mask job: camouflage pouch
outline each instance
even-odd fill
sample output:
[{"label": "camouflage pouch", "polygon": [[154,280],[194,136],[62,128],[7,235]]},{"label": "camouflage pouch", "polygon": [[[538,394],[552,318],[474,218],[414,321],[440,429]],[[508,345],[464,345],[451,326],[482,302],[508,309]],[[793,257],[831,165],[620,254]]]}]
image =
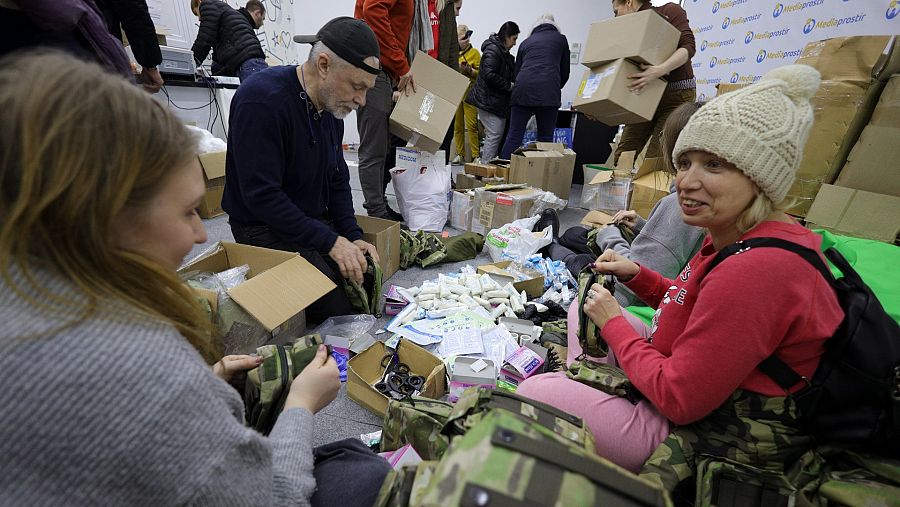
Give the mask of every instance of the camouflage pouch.
[{"label": "camouflage pouch", "polygon": [[589,264],[579,273],[578,280],[578,335],[579,343],[584,353],[591,357],[600,358],[607,356],[609,348],[607,343],[601,337],[599,328],[594,323],[584,312],[583,308],[589,291],[592,285],[603,279],[603,285],[610,293],[614,293],[615,282],[612,276],[595,273]]},{"label": "camouflage pouch", "polygon": [[406,269],[416,264],[416,262],[418,255],[423,249],[423,245],[417,234],[401,228],[400,235],[401,239],[400,248],[400,269]]},{"label": "camouflage pouch", "polygon": [[461,435],[475,425],[488,413],[499,410],[508,412],[528,419],[569,441],[568,443],[591,452],[595,451],[595,442],[592,434],[581,418],[567,413],[549,405],[527,398],[505,390],[480,387],[473,387],[465,390],[455,404],[447,419],[445,434]]},{"label": "camouflage pouch", "polygon": [[441,262],[456,262],[473,259],[482,251],[484,243],[484,236],[476,233],[467,232],[459,235],[446,238],[438,237],[446,249],[446,255]]},{"label": "camouflage pouch", "polygon": [[591,361],[583,356],[571,364],[566,372],[567,377],[614,396],[625,398],[634,404],[643,399],[643,395],[636,389],[622,369],[612,365]]},{"label": "camouflage pouch", "polygon": [[[587,233],[586,246],[592,254],[598,257],[602,254],[602,251],[597,243],[597,237],[601,228],[594,228]],[[636,236],[635,232],[630,228],[624,224],[615,224],[624,240],[630,245],[632,244]]]},{"label": "camouflage pouch", "polygon": [[383,274],[379,264],[374,261],[371,256],[366,254],[367,268],[363,275],[363,281],[362,285],[350,280],[344,280],[344,289],[353,308],[358,314],[370,314],[380,318],[379,304],[382,293]]},{"label": "camouflage pouch", "polygon": [[246,420],[248,425],[265,435],[269,434],[279,414],[283,408],[292,381],[296,375],[312,361],[316,354],[317,348],[323,341],[318,334],[312,334],[300,338],[290,344],[282,345],[265,345],[257,349],[257,353],[263,358],[262,364],[248,372],[244,390],[244,400]]},{"label": "camouflage pouch", "polygon": [[758,468],[722,457],[702,455],[698,456],[696,473],[697,489],[703,495],[698,495],[695,502],[696,507],[721,506],[750,507],[781,507],[811,505],[783,473]]},{"label": "camouflage pouch", "polygon": [[406,507],[410,505],[415,505],[416,499],[421,496],[437,465],[437,461],[424,461],[414,465],[407,465],[398,470],[393,470],[389,472],[383,483],[373,507]]},{"label": "camouflage pouch", "polygon": [[426,506],[460,505],[465,506],[559,505],[570,506],[595,505],[672,506],[668,493],[597,455],[593,449],[586,450],[530,419],[524,418],[503,410],[494,410],[487,413],[463,436],[457,439],[438,464],[420,498],[409,505]]},{"label": "camouflage pouch", "polygon": [[382,452],[396,450],[407,444],[411,444],[418,454],[425,460],[440,458],[446,450],[451,438],[443,432],[453,405],[448,402],[415,396],[402,400],[390,400],[384,418],[380,448]]}]

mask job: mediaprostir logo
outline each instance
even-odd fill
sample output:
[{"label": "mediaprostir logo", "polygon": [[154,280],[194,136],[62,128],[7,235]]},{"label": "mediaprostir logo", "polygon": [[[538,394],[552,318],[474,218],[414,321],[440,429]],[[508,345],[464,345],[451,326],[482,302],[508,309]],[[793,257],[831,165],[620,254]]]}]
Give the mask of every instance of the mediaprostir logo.
[{"label": "mediaprostir logo", "polygon": [[750,0],[729,0],[724,2],[715,1],[712,6],[712,13],[715,14],[720,10],[727,9],[739,5],[743,4],[748,2]]},{"label": "mediaprostir logo", "polygon": [[803,27],[803,34],[810,34],[814,29],[832,28],[839,27],[850,24],[858,23],[863,21],[867,14],[865,13],[859,13],[855,15],[842,18],[832,18],[826,21],[819,21],[813,18],[808,18]]},{"label": "mediaprostir logo", "polygon": [[714,56],[710,58],[709,64],[709,68],[713,68],[717,66],[726,65],[730,65],[743,63],[746,59],[746,57],[742,56],[734,58],[718,58]]},{"label": "mediaprostir logo", "polygon": [[765,60],[767,55],[767,51],[763,49],[761,49],[758,54],[756,59],[757,63],[761,63]]},{"label": "mediaprostir logo", "polygon": [[897,0],[891,0],[888,5],[885,15],[886,19],[891,20],[898,16],[900,13],[900,2]]},{"label": "mediaprostir logo", "polygon": [[694,35],[710,31],[712,31],[714,27],[714,25],[710,24],[711,25],[707,25],[699,27],[693,29],[693,33],[696,34]]},{"label": "mediaprostir logo", "polygon": [[802,54],[802,48],[795,49],[786,51],[782,50],[778,51],[769,51],[761,49],[757,55],[756,60],[758,64],[768,60],[795,59]]},{"label": "mediaprostir logo", "polygon": [[729,79],[730,83],[738,83],[740,76],[737,72],[734,72]]},{"label": "mediaprostir logo", "polygon": [[787,35],[790,31],[790,28],[785,28],[780,30],[774,31],[768,31],[760,32],[748,31],[745,36],[744,40],[745,44],[749,44],[755,40],[767,40]]},{"label": "mediaprostir logo", "polygon": [[732,38],[730,39],[712,41],[702,40],[700,47],[700,51],[702,52],[709,48],[718,48],[733,45],[736,39]]},{"label": "mediaprostir logo", "polygon": [[732,18],[727,16],[723,19],[722,28],[723,30],[727,30],[730,26],[739,25],[755,21],[762,17],[762,13],[758,13],[751,16],[748,16]]},{"label": "mediaprostir logo", "polygon": [[789,4],[776,3],[773,10],[772,14],[775,19],[784,13],[796,12],[804,10],[808,8],[815,7],[823,4],[825,0],[808,0],[808,1]]},{"label": "mediaprostir logo", "polygon": [[714,3],[712,9],[712,13],[717,13],[720,7],[720,3],[717,1],[715,2]]}]

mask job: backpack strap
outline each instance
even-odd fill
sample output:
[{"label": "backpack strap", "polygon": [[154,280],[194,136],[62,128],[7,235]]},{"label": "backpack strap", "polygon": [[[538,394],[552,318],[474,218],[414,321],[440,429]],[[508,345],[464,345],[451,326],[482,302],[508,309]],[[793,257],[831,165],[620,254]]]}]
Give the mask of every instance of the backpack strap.
[{"label": "backpack strap", "polygon": [[[761,237],[763,238],[752,238],[734,243],[721,249],[711,263],[710,271],[727,258],[733,255],[738,255],[752,249],[761,247],[778,248],[792,252],[800,256],[821,273],[827,282],[834,288],[836,281],[829,268],[816,251],[793,242],[777,238]],[[786,391],[801,382],[810,383],[807,378],[799,374],[773,353],[761,362],[757,367]],[[858,277],[843,257],[834,248],[829,248],[826,252],[827,257],[837,265],[842,272]]]}]

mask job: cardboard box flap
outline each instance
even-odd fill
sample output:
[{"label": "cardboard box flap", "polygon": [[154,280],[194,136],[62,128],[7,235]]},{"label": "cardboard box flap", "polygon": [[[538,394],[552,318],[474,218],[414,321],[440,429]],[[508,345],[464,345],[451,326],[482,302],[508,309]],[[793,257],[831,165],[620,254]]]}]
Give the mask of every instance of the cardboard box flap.
[{"label": "cardboard box flap", "polygon": [[[451,102],[455,102],[454,109],[458,106],[469,85],[469,78],[457,72],[454,72],[442,63],[421,51],[417,51],[411,67],[416,77],[416,91],[411,97],[421,94],[423,88],[431,93]],[[401,98],[405,96],[401,93]]]},{"label": "cardboard box flap", "polygon": [[807,222],[846,234],[888,242],[893,242],[900,231],[900,197],[879,194],[825,184],[821,188],[807,215]]},{"label": "cardboard box flap", "polygon": [[544,151],[553,151],[563,153],[566,149],[565,145],[561,143],[547,142],[536,142],[532,144],[536,149]]},{"label": "cardboard box flap", "polygon": [[212,152],[198,155],[202,167],[205,175],[208,180],[225,177],[226,151],[221,151],[219,152]]},{"label": "cardboard box flap", "polygon": [[615,172],[616,171],[604,168],[588,183],[593,185],[598,184],[606,183],[612,180]]},{"label": "cardboard box flap", "polygon": [[587,227],[595,228],[607,225],[613,223],[613,216],[604,212],[597,210],[592,210],[587,213],[587,215],[582,219],[581,224]]},{"label": "cardboard box flap", "polygon": [[229,291],[229,295],[242,307],[262,324],[270,332],[336,287],[334,283],[305,259],[293,253],[292,258],[252,277]]},{"label": "cardboard box flap", "polygon": [[796,63],[809,65],[819,71],[823,81],[832,80],[870,82],[878,71],[879,62],[883,62],[882,54],[890,47],[890,36],[848,36],[834,38],[808,43]]},{"label": "cardboard box flap", "polygon": [[662,158],[655,158],[645,158],[637,171],[634,176],[636,180],[646,175],[659,171],[664,171],[663,162]]}]

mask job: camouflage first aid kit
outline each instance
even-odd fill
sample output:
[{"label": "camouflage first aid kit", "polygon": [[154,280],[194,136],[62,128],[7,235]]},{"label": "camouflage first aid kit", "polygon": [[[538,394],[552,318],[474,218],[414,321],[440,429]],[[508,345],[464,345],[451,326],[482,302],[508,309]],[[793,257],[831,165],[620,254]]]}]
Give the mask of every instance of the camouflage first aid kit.
[{"label": "camouflage first aid kit", "polygon": [[580,273],[578,277],[578,314],[579,318],[578,339],[584,353],[592,357],[599,358],[606,357],[609,349],[608,345],[600,334],[600,330],[589,317],[585,314],[583,309],[592,285],[601,281],[604,287],[612,294],[615,286],[615,279],[610,275],[604,275],[594,272],[589,264]]},{"label": "camouflage first aid kit", "polygon": [[643,399],[643,395],[634,386],[621,368],[608,364],[591,361],[583,357],[581,359],[573,362],[566,372],[567,377],[609,394],[627,399],[633,404]]},{"label": "camouflage first aid kit", "polygon": [[382,293],[383,273],[378,263],[374,261],[370,255],[366,255],[367,268],[363,275],[363,282],[362,284],[349,280],[344,280],[344,289],[352,306],[357,313],[364,314],[374,315],[380,318],[379,304]]},{"label": "camouflage first aid kit", "polygon": [[[267,345],[257,348],[257,354],[263,358],[263,363],[248,372],[244,392],[244,400],[247,424],[262,433],[267,435],[274,425],[278,415],[283,408],[293,380],[312,360],[316,355],[318,346],[324,342],[318,334],[312,334],[300,338],[289,344],[283,345]],[[328,354],[332,354],[329,347]]]}]

